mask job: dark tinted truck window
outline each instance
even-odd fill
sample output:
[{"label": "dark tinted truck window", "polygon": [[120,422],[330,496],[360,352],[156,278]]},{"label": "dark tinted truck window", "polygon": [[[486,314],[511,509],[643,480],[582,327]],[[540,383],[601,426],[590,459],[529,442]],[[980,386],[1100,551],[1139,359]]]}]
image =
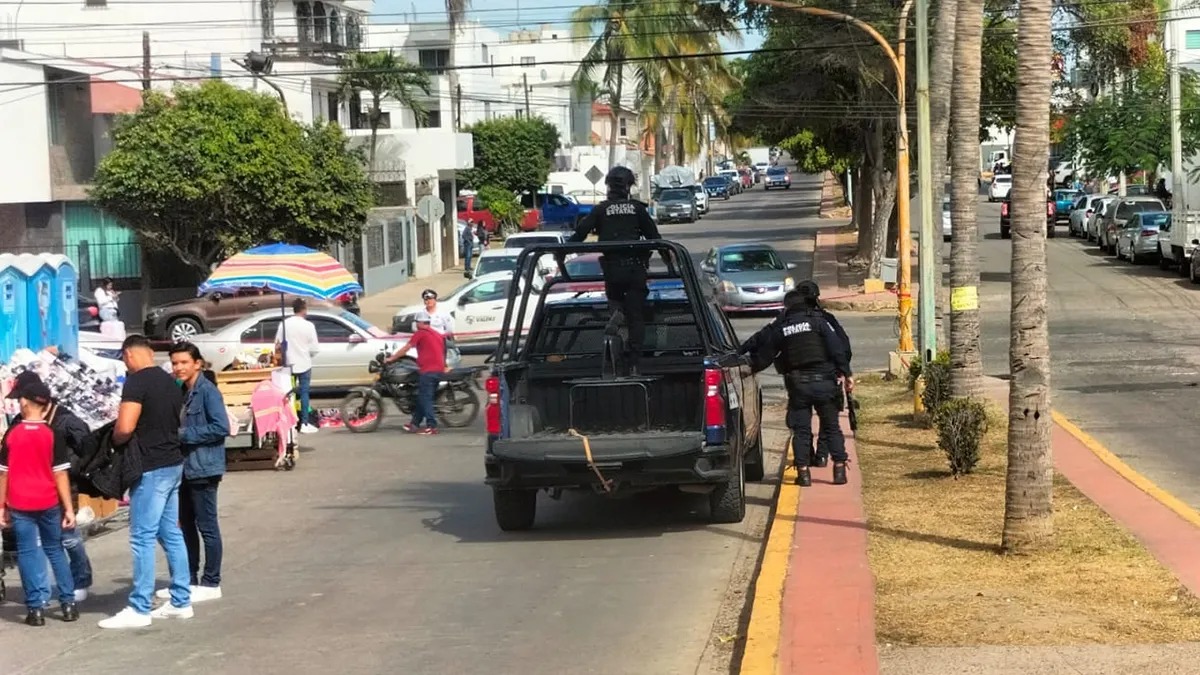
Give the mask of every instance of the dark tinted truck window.
[{"label": "dark tinted truck window", "polygon": [[[526,354],[534,360],[542,360],[550,356],[596,356],[603,351],[604,331],[610,316],[607,304],[546,305],[544,317],[534,343]],[[703,348],[703,342],[690,306],[684,302],[656,302],[649,305],[645,339],[645,350],[678,353],[697,352]]]}]

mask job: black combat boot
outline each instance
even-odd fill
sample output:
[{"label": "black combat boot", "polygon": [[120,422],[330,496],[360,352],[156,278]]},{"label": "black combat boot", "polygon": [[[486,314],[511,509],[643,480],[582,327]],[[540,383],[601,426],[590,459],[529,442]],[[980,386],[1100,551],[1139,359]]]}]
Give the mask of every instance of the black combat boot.
[{"label": "black combat boot", "polygon": [[79,613],[75,602],[61,603],[62,619],[65,622],[73,622],[79,619]]},{"label": "black combat boot", "polygon": [[807,467],[797,467],[798,474],[795,480],[795,485],[803,487],[810,487],[812,484],[810,469]]},{"label": "black combat boot", "polygon": [[825,467],[828,463],[828,455],[822,454],[814,451],[810,455],[810,466],[817,467]]},{"label": "black combat boot", "polygon": [[44,626],[45,622],[44,609],[40,608],[29,609],[25,621],[26,625],[31,626]]},{"label": "black combat boot", "polygon": [[835,462],[833,468],[833,485],[844,485],[848,482],[845,462]]}]

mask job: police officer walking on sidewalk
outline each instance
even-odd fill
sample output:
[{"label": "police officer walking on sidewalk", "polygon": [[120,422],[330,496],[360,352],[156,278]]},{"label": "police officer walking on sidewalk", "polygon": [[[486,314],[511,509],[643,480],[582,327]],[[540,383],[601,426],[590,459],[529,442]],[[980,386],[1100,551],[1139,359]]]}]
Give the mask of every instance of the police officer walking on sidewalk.
[{"label": "police officer walking on sidewalk", "polygon": [[[644,305],[648,294],[647,275],[650,254],[646,252],[605,253],[600,261],[605,281],[605,292],[614,314],[606,331],[610,335],[615,334],[623,318],[628,328],[628,343],[626,347],[626,358],[631,374],[636,374],[644,339],[645,328]],[[569,242],[583,242],[593,231],[601,242],[652,240],[661,239],[654,219],[650,216],[645,204],[631,198],[630,193],[636,181],[634,173],[628,167],[616,166],[611,169],[606,177],[607,195],[576,228]]]},{"label": "police officer walking on sidewalk", "polygon": [[741,351],[752,353],[756,371],[763,369],[774,360],[784,377],[788,398],[787,424],[793,435],[792,441],[795,466],[798,470],[797,485],[811,486],[810,464],[813,454],[812,414],[815,409],[820,424],[819,435],[833,459],[833,484],[840,485],[847,483],[846,464],[848,458],[839,422],[840,377],[846,393],[854,389],[846,346],[818,305],[819,289],[813,281],[803,281],[785,298],[785,314],[748,340]]}]

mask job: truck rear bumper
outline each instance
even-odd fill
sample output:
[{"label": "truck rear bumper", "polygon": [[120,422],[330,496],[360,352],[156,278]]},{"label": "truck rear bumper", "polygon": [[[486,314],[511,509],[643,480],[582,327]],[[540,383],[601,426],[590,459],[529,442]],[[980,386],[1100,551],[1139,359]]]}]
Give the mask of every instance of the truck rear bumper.
[{"label": "truck rear bumper", "polygon": [[[706,445],[703,433],[690,434],[604,435],[589,438],[594,463],[606,479],[624,487],[644,487],[725,482],[731,477],[730,464],[731,449],[729,445]],[[555,437],[493,441],[485,459],[486,483],[494,487],[523,489],[587,487],[600,484],[587,462],[582,440],[574,437]]]}]

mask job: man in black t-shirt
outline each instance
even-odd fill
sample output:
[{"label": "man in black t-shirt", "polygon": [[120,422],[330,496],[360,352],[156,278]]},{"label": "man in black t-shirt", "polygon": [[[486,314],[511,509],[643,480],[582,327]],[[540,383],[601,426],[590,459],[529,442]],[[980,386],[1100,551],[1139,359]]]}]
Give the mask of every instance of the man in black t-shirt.
[{"label": "man in black t-shirt", "polygon": [[[127,607],[117,614],[99,622],[100,627],[117,629],[149,626],[153,618],[189,619],[193,616],[189,587],[190,575],[185,541],[179,525],[179,494],[183,459],[179,439],[183,394],[171,375],[155,365],[153,348],[144,336],[132,335],[122,344],[122,357],[128,369],[112,442],[119,447],[133,441],[126,451],[138,450],[143,475],[129,492],[129,534],[133,559],[132,586]],[[151,611],[155,574],[155,540],[164,548],[171,576],[171,602]]]}]

